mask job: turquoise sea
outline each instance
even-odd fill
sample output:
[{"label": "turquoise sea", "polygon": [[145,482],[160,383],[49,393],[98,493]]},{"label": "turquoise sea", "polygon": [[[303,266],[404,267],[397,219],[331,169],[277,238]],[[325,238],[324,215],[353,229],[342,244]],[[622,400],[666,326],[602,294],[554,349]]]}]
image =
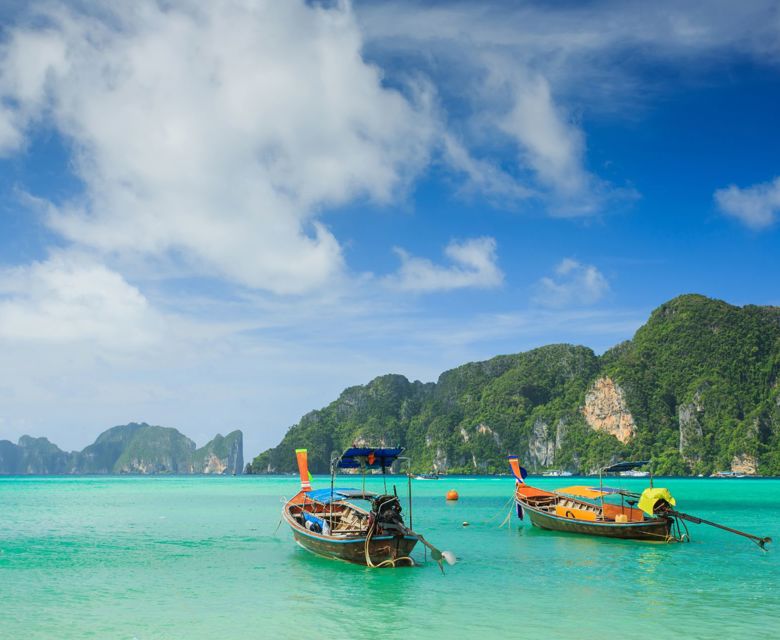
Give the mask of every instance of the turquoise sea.
[{"label": "turquoise sea", "polygon": [[[373,570],[313,556],[295,545],[284,524],[277,530],[282,496],[292,496],[298,487],[295,477],[0,477],[0,635],[1,639],[64,638],[136,639],[259,638],[447,638],[780,638],[780,480],[661,479],[655,483],[671,489],[681,510],[778,540],[766,553],[747,539],[691,524],[692,543],[672,544],[604,540],[535,530],[512,515],[509,526],[500,526],[508,512],[514,482],[509,478],[453,478],[415,482],[414,526],[439,548],[453,550],[460,560],[443,575],[431,560],[419,568]],[[562,487],[578,479],[535,479],[537,486]],[[446,490],[457,489],[461,498],[456,504],[444,501]],[[646,482],[627,478],[620,485],[640,489]],[[381,489],[381,480],[371,478],[367,488]],[[315,478],[314,486],[328,486],[327,478]],[[399,492],[407,490],[405,479],[397,479]]]}]

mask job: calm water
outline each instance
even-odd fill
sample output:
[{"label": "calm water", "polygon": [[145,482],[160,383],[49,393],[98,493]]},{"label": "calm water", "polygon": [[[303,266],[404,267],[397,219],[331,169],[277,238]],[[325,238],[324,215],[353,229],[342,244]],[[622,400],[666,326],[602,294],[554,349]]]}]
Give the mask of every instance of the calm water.
[{"label": "calm water", "polygon": [[[313,556],[295,545],[284,525],[276,532],[282,496],[296,492],[296,479],[256,477],[93,478],[0,478],[0,638],[99,638],[103,639],[252,638],[558,638],[592,637],[671,638],[777,638],[780,634],[780,543],[765,554],[748,540],[693,524],[691,544],[658,544],[596,539],[538,531],[512,517],[510,526],[499,527],[509,509],[512,481],[508,478],[462,478],[415,482],[414,523],[435,545],[456,552],[460,561],[443,576],[431,561],[421,568],[371,570]],[[780,540],[780,480],[672,480],[656,483],[670,487],[682,510]],[[538,486],[559,487],[573,482],[566,478],[536,480]],[[443,496],[450,487],[460,492],[461,501],[447,505]],[[642,488],[642,480],[621,480],[623,487]],[[327,486],[327,479],[317,478],[314,486]]]}]

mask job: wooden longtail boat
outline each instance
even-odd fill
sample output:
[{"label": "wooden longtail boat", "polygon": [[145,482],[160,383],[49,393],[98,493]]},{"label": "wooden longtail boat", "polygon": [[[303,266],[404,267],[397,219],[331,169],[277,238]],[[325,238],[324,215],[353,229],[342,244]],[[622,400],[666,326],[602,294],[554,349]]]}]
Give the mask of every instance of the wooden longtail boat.
[{"label": "wooden longtail boat", "polygon": [[[648,461],[632,462],[622,462],[600,469],[599,487],[575,486],[549,491],[529,486],[524,482],[528,472],[520,466],[517,456],[509,456],[509,463],[516,481],[515,496],[517,515],[521,520],[526,512],[533,525],[544,529],[615,538],[670,542],[690,540],[686,523],[705,524],[749,539],[754,542],[763,550],[772,541],[771,537],[761,537],[679,511],[673,508],[677,503],[666,488],[653,488],[651,474],[650,485],[641,494],[603,486],[602,477],[603,473],[620,473],[646,465]],[[620,496],[621,504],[605,502],[605,497]]]},{"label": "wooden longtail boat", "polygon": [[[307,451],[303,449],[296,450],[302,489],[283,506],[282,518],[290,526],[295,540],[301,547],[321,556],[374,567],[403,566],[416,564],[410,555],[418,541],[431,549],[433,558],[442,568],[442,559],[453,565],[455,561],[453,553],[439,551],[422,536],[411,529],[411,515],[408,529],[404,523],[400,500],[396,494],[378,494],[362,490],[334,487],[336,470],[345,468],[365,470],[380,469],[384,473],[400,456],[404,449],[353,447],[331,459],[331,487],[312,491],[307,463]],[[411,512],[411,476],[409,482],[409,503]],[[354,502],[364,502],[366,507],[359,506]]]},{"label": "wooden longtail boat", "polygon": [[[660,513],[656,515],[652,508],[661,507],[660,502],[671,498],[671,505],[674,501],[666,490],[655,490],[656,500],[652,502],[650,515],[641,509],[634,507],[636,500],[625,501],[626,495],[635,496],[620,490],[602,486],[598,487],[576,486],[549,491],[530,486],[525,483],[526,472],[520,466],[516,456],[510,456],[509,461],[516,480],[515,499],[518,517],[523,518],[523,513],[527,514],[532,524],[537,527],[550,530],[626,539],[635,539],[668,542],[682,539],[678,529],[673,531],[675,517]],[[621,495],[621,504],[605,503],[604,496]]]}]

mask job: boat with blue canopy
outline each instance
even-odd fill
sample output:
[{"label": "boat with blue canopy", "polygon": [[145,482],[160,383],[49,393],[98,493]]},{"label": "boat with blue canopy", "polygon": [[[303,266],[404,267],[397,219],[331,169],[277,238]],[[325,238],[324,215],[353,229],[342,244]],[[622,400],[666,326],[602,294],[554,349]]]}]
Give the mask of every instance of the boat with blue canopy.
[{"label": "boat with blue canopy", "polygon": [[[291,528],[295,541],[302,547],[318,555],[373,567],[410,566],[416,564],[410,555],[418,541],[430,549],[434,559],[443,570],[443,560],[453,565],[456,559],[452,553],[439,551],[420,534],[412,529],[411,475],[407,473],[408,483],[409,527],[404,521],[401,503],[394,486],[392,495],[387,492],[386,471],[408,460],[402,457],[403,448],[353,446],[331,457],[331,484],[328,488],[312,489],[307,449],[297,449],[296,454],[302,488],[294,497],[286,502],[282,512],[283,519]],[[360,471],[364,482],[361,489],[335,487],[336,472],[343,469]],[[370,471],[380,471],[385,479],[383,494],[365,491],[365,474]]]}]

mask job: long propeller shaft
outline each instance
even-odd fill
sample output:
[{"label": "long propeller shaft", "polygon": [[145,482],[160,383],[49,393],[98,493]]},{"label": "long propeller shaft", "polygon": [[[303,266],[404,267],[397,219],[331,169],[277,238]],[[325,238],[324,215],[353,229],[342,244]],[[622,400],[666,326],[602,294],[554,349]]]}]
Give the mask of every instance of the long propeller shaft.
[{"label": "long propeller shaft", "polygon": [[771,537],[761,537],[729,527],[695,516],[674,510],[669,509],[663,513],[697,524],[705,524],[732,533],[748,538],[757,544],[762,549],[766,549],[765,545],[773,541]]}]

